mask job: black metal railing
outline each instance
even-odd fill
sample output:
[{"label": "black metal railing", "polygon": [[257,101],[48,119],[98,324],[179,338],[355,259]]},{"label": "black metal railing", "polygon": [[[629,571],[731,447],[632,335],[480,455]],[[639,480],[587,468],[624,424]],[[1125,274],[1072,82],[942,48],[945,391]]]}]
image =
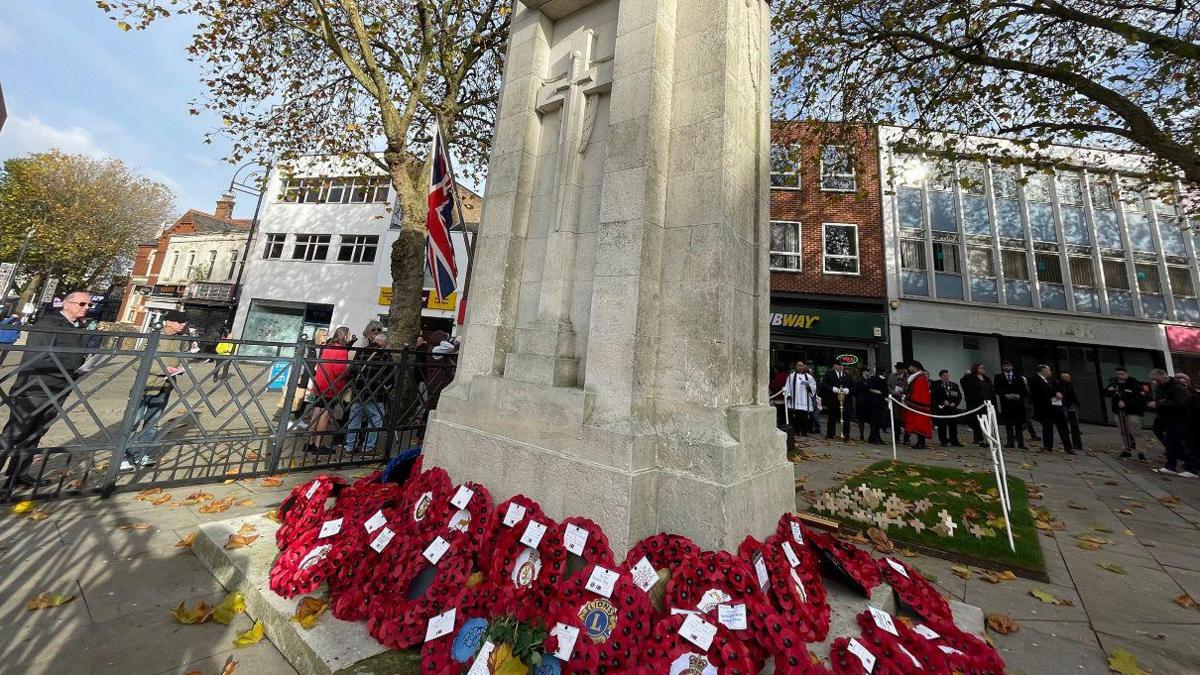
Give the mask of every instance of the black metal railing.
[{"label": "black metal railing", "polygon": [[356,346],[345,348],[298,343],[228,340],[230,353],[201,353],[189,339],[150,333],[87,331],[83,345],[68,332],[22,328],[18,343],[0,345],[0,464],[7,464],[0,480],[0,500],[51,498],[75,494],[110,494],[115,491],[236,479],[280,472],[381,462],[422,442],[427,415],[455,371],[454,356],[435,356],[422,350],[389,350]]}]

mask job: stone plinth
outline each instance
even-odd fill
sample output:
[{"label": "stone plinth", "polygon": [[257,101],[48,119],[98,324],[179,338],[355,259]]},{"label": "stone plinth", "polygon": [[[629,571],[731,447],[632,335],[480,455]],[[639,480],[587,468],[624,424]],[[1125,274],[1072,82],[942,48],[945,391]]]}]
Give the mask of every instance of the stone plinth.
[{"label": "stone plinth", "polygon": [[530,0],[515,7],[475,261],[464,345],[455,382],[443,392],[426,434],[427,465],[444,466],[455,480],[485,483],[501,499],[520,492],[537,499],[553,518],[585,513],[601,523],[618,555],[644,536],[663,531],[685,534],[705,548],[734,549],[747,533],[762,537],[795,502],[792,470],[768,403],[768,201],[769,195],[768,10],[764,0]]}]

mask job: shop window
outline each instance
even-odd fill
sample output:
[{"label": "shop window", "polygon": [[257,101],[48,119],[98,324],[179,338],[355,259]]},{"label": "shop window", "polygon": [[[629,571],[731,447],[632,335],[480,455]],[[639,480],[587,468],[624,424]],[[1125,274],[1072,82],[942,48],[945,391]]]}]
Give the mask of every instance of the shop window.
[{"label": "shop window", "polygon": [[371,263],[375,260],[379,237],[375,235],[341,235],[337,259],[340,262],[363,263]]},{"label": "shop window", "polygon": [[837,145],[824,145],[821,152],[820,173],[821,189],[824,191],[853,192],[857,190],[856,178],[856,159],[849,146]]},{"label": "shop window", "polygon": [[291,259],[305,261],[323,261],[327,259],[329,246],[331,241],[331,234],[296,234]]},{"label": "shop window", "polygon": [[771,144],[770,165],[771,169],[771,187],[785,189],[800,189],[801,164],[800,160],[801,148],[799,143]]},{"label": "shop window", "polygon": [[802,269],[801,238],[801,223],[793,221],[771,221],[771,238],[770,265],[772,269],[787,271],[798,271]]},{"label": "shop window", "polygon": [[858,227],[853,224],[846,224],[824,223],[823,230],[824,272],[828,274],[850,274],[855,275],[859,273]]},{"label": "shop window", "polygon": [[284,233],[267,233],[266,237],[263,256],[264,259],[278,259],[282,257],[287,235]]}]

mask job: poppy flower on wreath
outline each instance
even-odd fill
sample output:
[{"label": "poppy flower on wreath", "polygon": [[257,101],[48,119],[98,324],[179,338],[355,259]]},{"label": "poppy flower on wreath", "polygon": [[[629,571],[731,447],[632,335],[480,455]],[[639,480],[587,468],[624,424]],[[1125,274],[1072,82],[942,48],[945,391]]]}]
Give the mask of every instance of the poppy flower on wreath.
[{"label": "poppy flower on wreath", "polygon": [[911,631],[932,642],[944,656],[952,671],[966,673],[970,675],[1000,675],[1005,672],[1004,662],[996,650],[980,638],[957,628],[952,622],[941,622],[931,621],[915,625]]},{"label": "poppy flower on wreath", "polygon": [[449,502],[455,488],[447,472],[439,467],[433,467],[421,473],[413,475],[404,485],[399,505],[402,533],[423,538],[428,534],[442,530],[448,522],[455,509]]},{"label": "poppy flower on wreath", "polygon": [[799,635],[803,642],[822,642],[827,637],[831,613],[824,581],[821,576],[819,558],[813,551],[797,545],[789,536],[776,533],[768,538],[761,551],[763,565],[768,575],[769,598],[780,614]]},{"label": "poppy flower on wreath", "polygon": [[476,586],[461,589],[448,604],[455,609],[455,625],[450,634],[425,642],[421,649],[421,672],[428,675],[454,674],[461,675],[470,669],[486,638],[486,633],[498,604],[497,590],[484,583]]},{"label": "poppy flower on wreath", "polygon": [[344,515],[340,504],[326,513],[327,518],[292,540],[289,545],[280,552],[273,564],[269,574],[269,584],[272,590],[282,597],[289,598],[313,592],[340,570],[352,568],[356,563],[367,543],[360,521],[350,516]]},{"label": "poppy flower on wreath", "polygon": [[527,517],[522,524],[515,527],[502,529],[495,541],[494,548],[490,553],[492,560],[487,577],[488,584],[504,589],[507,602],[506,612],[521,621],[530,621],[538,614],[544,611],[566,563],[566,551],[560,544],[559,525],[552,520],[539,517]]},{"label": "poppy flower on wreath", "polygon": [[526,519],[535,518],[545,522],[546,517],[540,505],[534,500],[522,494],[517,494],[503,501],[493,511],[493,516],[478,545],[477,568],[486,575],[490,574],[494,557],[487,553],[495,549],[496,540],[504,531],[523,526]]},{"label": "poppy flower on wreath", "polygon": [[371,605],[378,599],[370,593],[370,583],[379,568],[394,566],[404,547],[405,538],[398,533],[403,521],[399,508],[392,506],[377,510],[359,524],[350,526],[350,532],[361,538],[357,546],[348,550],[344,564],[335,568],[328,580],[331,594],[330,609],[332,614],[339,619],[350,621],[365,619],[369,614]]},{"label": "poppy flower on wreath", "polygon": [[877,619],[869,609],[856,617],[858,624],[862,627],[864,637],[882,630],[882,638],[890,642],[894,651],[904,657],[898,659],[899,666],[926,673],[948,673],[953,672],[947,661],[943,652],[937,648],[936,644],[915,632],[907,619],[899,617],[891,617],[889,622],[881,617]]},{"label": "poppy flower on wreath", "polygon": [[880,583],[880,574],[874,560],[870,554],[851,543],[827,534],[805,529],[804,534],[807,541],[819,551],[822,566],[828,576],[841,580],[870,599],[872,589]]},{"label": "poppy flower on wreath", "polygon": [[331,507],[326,506],[327,500],[337,494],[346,484],[345,480],[337,476],[320,475],[305,483],[294,487],[281,502],[277,510],[277,515],[280,525],[276,533],[276,546],[282,550],[295,538],[310,529],[319,522],[325,519],[325,515]]},{"label": "poppy flower on wreath", "polygon": [[464,535],[460,533],[442,533],[421,538],[415,537],[401,540],[396,559],[392,564],[379,565],[365,588],[371,599],[367,626],[368,632],[382,644],[391,649],[404,649],[422,643],[428,620],[448,609],[458,592],[465,586],[472,571],[472,558],[463,545]]},{"label": "poppy flower on wreath", "polygon": [[886,557],[878,560],[878,567],[884,578],[893,588],[900,603],[900,610],[907,610],[928,621],[952,621],[952,612],[948,602],[927,579],[909,565],[892,557]]},{"label": "poppy flower on wreath", "polygon": [[867,673],[871,675],[909,675],[915,671],[911,668],[905,669],[898,668],[896,663],[884,658],[880,647],[860,637],[837,637],[830,646],[829,659],[833,675],[863,675]]},{"label": "poppy flower on wreath", "polygon": [[635,544],[628,552],[621,568],[629,570],[644,557],[648,558],[655,568],[672,570],[682,564],[686,559],[699,554],[701,550],[694,542],[685,536],[675,534],[659,533],[647,537]]},{"label": "poppy flower on wreath", "polygon": [[660,620],[655,626],[652,634],[645,646],[637,667],[631,672],[641,675],[757,675],[762,666],[753,664],[744,644],[731,631],[720,625],[709,623],[714,634],[706,649],[683,636],[685,622],[689,621],[687,614],[677,614]]},{"label": "poppy flower on wreath", "polygon": [[[483,485],[469,481],[456,487],[449,495],[450,514],[446,524],[446,531],[462,533],[466,553],[475,558],[481,550],[481,546],[494,525],[495,513],[493,506],[491,493]],[[488,550],[483,554],[490,557],[492,551]]]},{"label": "poppy flower on wreath", "polygon": [[638,665],[638,660],[653,627],[652,612],[647,594],[635,584],[630,572],[591,565],[560,584],[545,624],[552,631],[558,622],[579,630],[570,658],[561,664],[562,673],[583,673],[599,675],[627,672]]},{"label": "poppy flower on wreath", "polygon": [[346,515],[363,521],[377,511],[385,507],[393,507],[400,503],[403,495],[403,487],[394,483],[363,483],[361,481],[346,488],[338,495],[337,506]]}]

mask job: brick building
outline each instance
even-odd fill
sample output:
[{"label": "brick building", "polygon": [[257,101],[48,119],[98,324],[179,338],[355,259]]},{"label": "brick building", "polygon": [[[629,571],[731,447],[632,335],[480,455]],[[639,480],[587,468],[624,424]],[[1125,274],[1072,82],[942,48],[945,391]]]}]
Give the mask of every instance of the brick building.
[{"label": "brick building", "polygon": [[877,133],[873,127],[834,127],[800,123],[776,123],[772,130],[771,173],[771,347],[773,364],[784,369],[803,357],[820,375],[837,359],[853,367],[876,366],[888,360],[887,302]]}]

